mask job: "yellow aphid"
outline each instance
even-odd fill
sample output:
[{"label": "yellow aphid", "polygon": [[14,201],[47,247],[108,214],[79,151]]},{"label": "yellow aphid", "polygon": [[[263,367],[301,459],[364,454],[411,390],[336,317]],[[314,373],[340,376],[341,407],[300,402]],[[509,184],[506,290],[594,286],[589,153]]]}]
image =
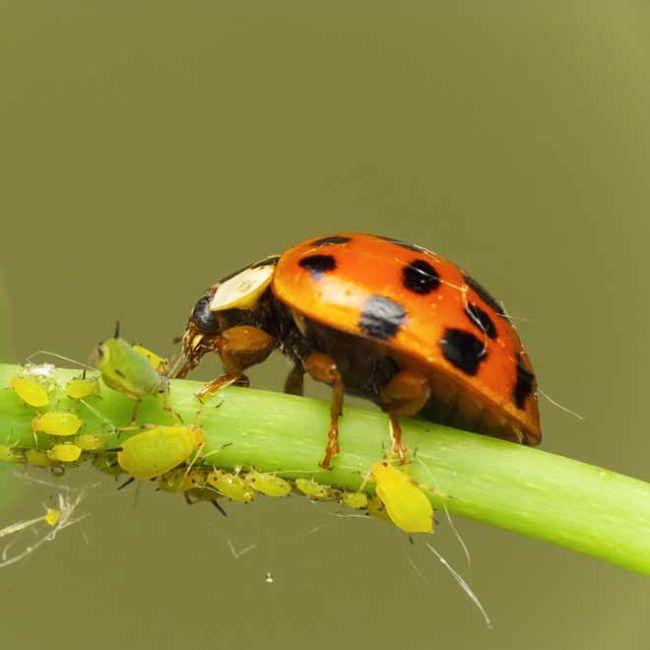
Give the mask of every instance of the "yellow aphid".
[{"label": "yellow aphid", "polygon": [[345,505],[351,508],[358,509],[362,509],[368,507],[368,496],[363,492],[344,492],[341,497],[341,502]]},{"label": "yellow aphid", "polygon": [[74,443],[84,451],[95,451],[101,449],[104,445],[104,438],[98,434],[92,433],[83,433],[85,434],[80,434],[74,439]]},{"label": "yellow aphid", "polygon": [[67,412],[50,411],[34,418],[32,421],[32,429],[36,432],[41,432],[56,436],[68,436],[75,435],[83,424],[83,420],[73,413]]},{"label": "yellow aphid", "polygon": [[43,384],[32,378],[28,377],[13,377],[10,382],[9,385],[26,404],[36,408],[43,408],[49,404],[49,396],[47,388]]},{"label": "yellow aphid", "polygon": [[74,444],[55,444],[47,452],[48,457],[52,460],[67,463],[75,462],[80,458],[82,451],[80,447]]},{"label": "yellow aphid", "polygon": [[311,479],[297,478],[299,479],[295,479],[295,485],[298,490],[307,496],[313,499],[324,500],[329,500],[337,498],[338,492],[332,489],[331,487],[322,485]]},{"label": "yellow aphid", "polygon": [[195,427],[175,425],[177,426],[160,426],[149,429],[135,435],[123,442],[121,450],[116,456],[120,467],[137,479],[144,480],[159,477],[189,459],[199,446],[203,445],[205,437],[203,431]]},{"label": "yellow aphid", "polygon": [[46,453],[44,452],[32,449],[28,449],[25,453],[25,458],[28,464],[37,467],[50,467],[52,463]]},{"label": "yellow aphid", "polygon": [[245,482],[256,491],[272,497],[283,497],[288,495],[291,491],[291,484],[282,478],[273,474],[263,473],[252,470],[245,477]]},{"label": "yellow aphid", "polygon": [[9,446],[5,445],[0,445],[0,462],[20,462],[24,459],[22,452]]},{"label": "yellow aphid", "polygon": [[167,374],[169,370],[169,361],[141,345],[133,345],[132,349],[145,358],[149,362],[153,369],[162,374]]},{"label": "yellow aphid", "polygon": [[47,509],[45,514],[43,518],[46,523],[52,527],[56,526],[60,519],[61,515],[61,510],[55,509]]},{"label": "yellow aphid", "polygon": [[70,380],[66,385],[65,390],[66,396],[72,399],[79,400],[88,398],[99,393],[99,383],[97,378],[87,378],[83,377]]},{"label": "yellow aphid", "polygon": [[215,469],[210,472],[207,477],[207,483],[216,489],[225,496],[235,501],[248,503],[254,500],[255,496],[255,491],[247,485],[243,478],[237,474],[229,473]]},{"label": "yellow aphid", "polygon": [[422,532],[433,532],[433,508],[427,496],[412,479],[386,461],[382,461],[374,464],[372,468],[372,475],[376,485],[376,493],[385,506],[392,521],[396,526],[409,533]]}]

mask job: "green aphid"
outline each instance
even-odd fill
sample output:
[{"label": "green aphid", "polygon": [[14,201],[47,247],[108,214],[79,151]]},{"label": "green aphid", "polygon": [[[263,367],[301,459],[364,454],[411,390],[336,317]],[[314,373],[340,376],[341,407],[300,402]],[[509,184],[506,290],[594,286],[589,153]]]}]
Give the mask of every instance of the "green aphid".
[{"label": "green aphid", "polygon": [[207,483],[213,487],[225,496],[235,501],[246,503],[253,501],[255,497],[255,491],[249,486],[239,474],[214,469],[207,475]]},{"label": "green aphid", "polygon": [[96,433],[84,433],[76,436],[73,442],[84,451],[96,451],[102,449],[104,446],[104,437]]},{"label": "green aphid", "polygon": [[117,476],[123,473],[123,471],[117,461],[115,453],[107,452],[102,452],[93,454],[91,462],[93,466],[98,470],[109,475]]},{"label": "green aphid", "polygon": [[49,467],[53,464],[50,459],[45,452],[33,449],[28,449],[25,453],[25,459],[28,464],[37,467]]},{"label": "green aphid", "polygon": [[345,505],[351,508],[356,509],[365,509],[368,505],[368,496],[363,492],[344,492],[341,496],[341,502]]},{"label": "green aphid", "polygon": [[0,445],[0,462],[16,463],[24,461],[24,455],[23,451],[17,448],[5,445]]},{"label": "green aphid", "polygon": [[338,498],[340,492],[330,486],[323,485],[316,482],[312,479],[297,478],[294,482],[296,488],[305,495],[316,500],[332,500]]},{"label": "green aphid", "polygon": [[173,418],[178,422],[179,418],[172,410],[169,404],[169,378],[158,370],[161,366],[155,361],[161,358],[153,353],[145,354],[143,346],[134,346],[119,336],[119,322],[114,337],[99,344],[97,351],[97,364],[103,380],[107,386],[125,395],[136,402],[133,409],[132,420],[136,417],[138,407],[143,398],[151,396],[162,398],[164,409],[170,412]]},{"label": "green aphid", "polygon": [[261,473],[251,469],[244,478],[245,482],[256,491],[272,497],[282,497],[286,496],[290,493],[292,488],[290,483],[284,479],[273,474],[265,473]]},{"label": "green aphid", "polygon": [[141,480],[145,480],[162,476],[182,463],[190,460],[193,454],[203,445],[205,437],[204,432],[196,427],[180,426],[156,426],[134,435],[123,442],[117,456],[117,461],[121,468],[135,478]]}]

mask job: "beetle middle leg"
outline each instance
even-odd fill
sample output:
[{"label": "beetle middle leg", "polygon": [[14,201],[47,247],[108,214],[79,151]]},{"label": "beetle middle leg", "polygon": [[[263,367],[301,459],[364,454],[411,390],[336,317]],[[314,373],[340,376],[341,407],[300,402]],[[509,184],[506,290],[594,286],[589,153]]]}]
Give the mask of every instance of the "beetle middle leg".
[{"label": "beetle middle leg", "polygon": [[219,377],[205,385],[197,394],[198,399],[203,400],[225,387],[236,382],[248,381],[243,372],[248,368],[265,360],[273,350],[276,344],[275,339],[262,329],[252,326],[243,325],[232,327],[223,331],[213,343],[213,347],[221,358],[225,372]]},{"label": "beetle middle leg", "polygon": [[303,396],[304,392],[304,378],[305,370],[300,363],[296,363],[287,376],[285,381],[284,388],[285,393],[299,396]]},{"label": "beetle middle leg", "polygon": [[428,378],[418,372],[409,370],[400,370],[382,388],[379,395],[379,403],[381,407],[389,416],[389,424],[392,443],[392,453],[398,457],[400,464],[404,464],[407,459],[407,451],[402,438],[402,432],[398,420],[398,416],[412,416],[417,414],[424,406],[430,398],[431,390]]},{"label": "beetle middle leg", "polygon": [[344,389],[344,384],[336,363],[332,357],[326,354],[318,352],[312,352],[304,362],[304,370],[316,381],[325,383],[333,387],[330,409],[330,424],[325,455],[319,466],[325,469],[329,468],[331,457],[339,453],[340,449],[339,442],[339,418],[342,413]]}]

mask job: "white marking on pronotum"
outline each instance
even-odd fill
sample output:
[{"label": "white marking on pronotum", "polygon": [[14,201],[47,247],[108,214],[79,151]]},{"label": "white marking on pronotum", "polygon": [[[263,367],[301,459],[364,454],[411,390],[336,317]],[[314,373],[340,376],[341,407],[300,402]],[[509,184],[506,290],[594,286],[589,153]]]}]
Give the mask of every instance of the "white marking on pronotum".
[{"label": "white marking on pronotum", "polygon": [[218,311],[235,308],[244,310],[252,308],[257,302],[259,298],[270,284],[275,270],[275,265],[271,264],[255,267],[249,267],[221,284],[217,288],[209,306],[210,311]]}]

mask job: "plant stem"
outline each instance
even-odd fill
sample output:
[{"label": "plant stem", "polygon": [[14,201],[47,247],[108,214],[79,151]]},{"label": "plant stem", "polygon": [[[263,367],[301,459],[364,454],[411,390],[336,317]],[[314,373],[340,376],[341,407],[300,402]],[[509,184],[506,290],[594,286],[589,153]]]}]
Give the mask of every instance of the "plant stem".
[{"label": "plant stem", "polygon": [[[402,423],[405,440],[415,459],[405,470],[425,488],[434,507],[589,554],[638,572],[650,574],[650,484],[566,458],[484,436],[464,432],[417,419],[404,419]],[[173,380],[171,391],[171,407],[187,422],[194,422],[205,431],[204,462],[221,468],[252,467],[288,478],[306,477],[341,489],[373,491],[372,483],[366,480],[373,463],[381,459],[389,445],[387,420],[384,414],[347,405],[341,423],[341,454],[334,459],[332,471],[322,470],[318,464],[323,455],[329,420],[329,405],[321,401],[253,389],[227,388],[204,406],[193,395],[201,385],[195,381]],[[5,387],[22,368],[0,363],[0,446],[36,446],[30,423],[36,410],[25,405],[12,390]],[[74,410],[84,419],[86,431],[105,431],[107,445],[119,445],[119,437],[107,430],[107,420],[120,427],[129,425],[134,402],[102,385],[101,396],[88,400],[96,415],[83,405],[61,397],[56,410]],[[148,399],[139,407],[139,423],[168,423],[169,416],[154,399]],[[58,384],[79,375],[78,371],[60,369],[55,373]]]}]

